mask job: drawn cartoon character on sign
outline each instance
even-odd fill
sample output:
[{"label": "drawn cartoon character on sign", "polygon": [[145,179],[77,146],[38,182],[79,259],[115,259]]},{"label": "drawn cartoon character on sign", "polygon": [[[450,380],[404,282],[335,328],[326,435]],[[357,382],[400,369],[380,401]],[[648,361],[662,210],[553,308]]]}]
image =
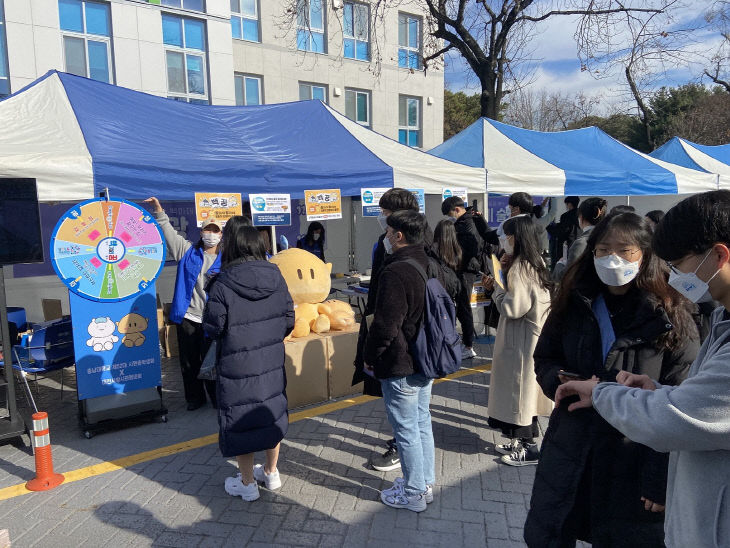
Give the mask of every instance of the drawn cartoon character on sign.
[{"label": "drawn cartoon character on sign", "polygon": [[117,324],[118,331],[123,334],[122,343],[128,347],[141,346],[144,342],[146,338],[142,332],[148,328],[148,319],[136,313],[130,313],[123,317]]},{"label": "drawn cartoon character on sign", "polygon": [[108,317],[93,318],[88,327],[87,330],[91,338],[86,341],[87,346],[92,347],[95,352],[101,352],[111,350],[114,344],[119,341],[119,338],[113,334],[116,328],[114,322]]}]

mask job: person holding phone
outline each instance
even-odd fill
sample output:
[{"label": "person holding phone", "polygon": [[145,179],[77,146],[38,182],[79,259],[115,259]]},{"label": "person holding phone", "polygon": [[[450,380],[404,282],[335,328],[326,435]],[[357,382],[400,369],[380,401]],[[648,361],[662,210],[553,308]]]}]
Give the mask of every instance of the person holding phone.
[{"label": "person holding phone", "polygon": [[533,354],[540,330],[547,316],[552,286],[549,272],[541,256],[540,237],[541,229],[529,215],[509,218],[503,225],[506,243],[510,250],[511,262],[504,270],[503,284],[496,284],[491,276],[483,277],[482,281],[487,291],[492,291],[492,301],[500,315],[495,342],[488,403],[489,426],[500,430],[510,442],[495,445],[495,451],[502,454],[501,462],[515,467],[538,463],[538,450],[535,438],[539,436],[538,415],[548,415],[552,408],[551,402],[542,394],[535,378]]},{"label": "person holding phone", "polygon": [[[544,325],[534,353],[537,380],[545,394],[553,400],[559,386],[577,375],[614,383],[621,371],[645,375],[663,384],[677,385],[684,379],[698,351],[698,336],[690,312],[690,303],[668,284],[665,264],[653,253],[651,245],[652,232],[646,220],[632,212],[608,215],[591,231],[587,241],[587,250],[567,270],[550,313]],[[559,401],[552,414],[542,445],[524,536],[529,547],[574,546],[577,538],[600,546],[664,546],[663,526],[668,456],[628,439],[592,409],[567,411],[574,398]]]}]

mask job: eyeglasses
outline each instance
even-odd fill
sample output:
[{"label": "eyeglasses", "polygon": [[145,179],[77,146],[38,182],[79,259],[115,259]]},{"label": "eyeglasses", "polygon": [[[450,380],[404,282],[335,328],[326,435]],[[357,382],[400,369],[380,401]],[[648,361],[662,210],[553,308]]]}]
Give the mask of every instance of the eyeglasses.
[{"label": "eyeglasses", "polygon": [[594,257],[599,258],[606,257],[610,255],[614,254],[626,260],[631,260],[633,256],[641,251],[640,249],[636,249],[626,248],[617,250],[613,250],[606,248],[599,247],[595,249],[594,248],[593,253]]}]

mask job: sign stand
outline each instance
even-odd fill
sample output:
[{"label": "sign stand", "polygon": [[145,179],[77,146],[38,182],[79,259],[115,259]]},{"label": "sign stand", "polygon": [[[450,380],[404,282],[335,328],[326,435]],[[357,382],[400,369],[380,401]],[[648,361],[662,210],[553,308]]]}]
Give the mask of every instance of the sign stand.
[{"label": "sign stand", "polygon": [[124,200],[111,200],[106,191],[102,197],[77,204],[58,220],[51,239],[51,261],[57,274],[69,289],[80,421],[85,436],[89,438],[98,430],[127,425],[131,419],[159,417],[166,423],[167,411],[162,402],[160,361],[155,282],[164,265],[165,243],[160,228],[149,213],[135,204]]}]

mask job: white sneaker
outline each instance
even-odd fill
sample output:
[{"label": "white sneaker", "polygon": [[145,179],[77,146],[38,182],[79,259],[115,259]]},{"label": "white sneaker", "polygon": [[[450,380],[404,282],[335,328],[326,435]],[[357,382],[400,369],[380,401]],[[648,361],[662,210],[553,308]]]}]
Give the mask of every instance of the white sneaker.
[{"label": "white sneaker", "polygon": [[391,488],[380,491],[380,499],[388,506],[392,508],[404,508],[416,512],[422,512],[426,509],[426,505],[433,502],[433,487],[426,485],[426,491],[413,497],[407,496],[404,491],[405,481],[401,478],[396,478]]},{"label": "white sneaker", "polygon": [[225,490],[229,495],[236,496],[240,496],[245,501],[253,501],[258,499],[260,495],[259,494],[258,486],[256,482],[250,484],[244,485],[241,480],[240,474],[235,477],[228,477],[225,481]]},{"label": "white sneaker", "polygon": [[[386,493],[390,496],[403,489],[404,482],[404,478],[399,477],[394,480],[394,483],[392,487],[381,492]],[[427,484],[426,490],[423,494],[425,500],[428,505],[433,502],[434,498],[432,485]]]},{"label": "white sneaker", "polygon": [[462,349],[462,360],[469,359],[471,359],[477,356],[476,352],[471,348],[464,346]]},{"label": "white sneaker", "polygon": [[264,483],[268,490],[274,490],[280,488],[282,484],[279,473],[277,468],[274,472],[266,475],[264,467],[260,464],[256,464],[254,468],[253,473],[255,480],[260,483]]}]

